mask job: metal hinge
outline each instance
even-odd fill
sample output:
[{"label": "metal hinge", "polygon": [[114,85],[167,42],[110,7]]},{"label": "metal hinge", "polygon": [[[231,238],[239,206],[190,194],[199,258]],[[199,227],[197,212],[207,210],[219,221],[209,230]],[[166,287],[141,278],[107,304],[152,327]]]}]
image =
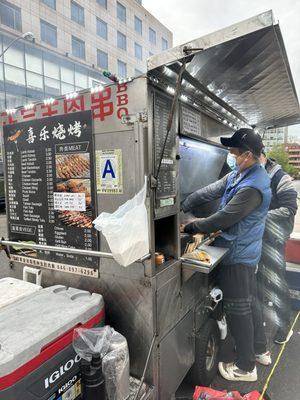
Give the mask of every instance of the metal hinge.
[{"label": "metal hinge", "polygon": [[205,49],[203,48],[193,48],[190,46],[185,45],[182,50],[184,54],[188,56],[189,55],[190,55],[195,52],[203,51]]},{"label": "metal hinge", "polygon": [[157,188],[158,182],[157,178],[155,178],[152,174],[150,177],[150,185],[151,189],[153,189]]}]

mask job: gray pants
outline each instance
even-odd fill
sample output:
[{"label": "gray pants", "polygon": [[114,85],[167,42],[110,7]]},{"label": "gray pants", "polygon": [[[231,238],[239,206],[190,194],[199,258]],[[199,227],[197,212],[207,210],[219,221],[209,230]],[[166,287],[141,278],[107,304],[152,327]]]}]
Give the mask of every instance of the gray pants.
[{"label": "gray pants", "polygon": [[255,365],[255,354],[261,354],[266,352],[266,348],[267,342],[263,324],[262,311],[260,304],[257,297],[257,285],[255,267],[251,267],[239,264],[232,265],[221,265],[217,278],[219,287],[223,290],[224,309],[229,329],[235,341],[237,354],[236,366],[245,371],[252,371]]}]

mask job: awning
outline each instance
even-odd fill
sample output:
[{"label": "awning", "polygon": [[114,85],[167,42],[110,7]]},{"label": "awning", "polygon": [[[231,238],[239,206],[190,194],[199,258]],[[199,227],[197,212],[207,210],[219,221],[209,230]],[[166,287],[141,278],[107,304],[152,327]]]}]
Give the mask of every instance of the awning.
[{"label": "awning", "polygon": [[185,44],[163,52],[148,59],[148,74],[158,81],[165,80],[167,85],[175,84],[177,74],[183,59],[189,55],[193,55],[191,62],[187,63],[183,84],[183,92],[197,102],[197,97],[200,102],[215,110],[234,125],[235,121],[243,122],[261,128],[280,127],[300,123],[300,113],[299,104],[284,44],[279,25],[274,23],[272,10]]}]

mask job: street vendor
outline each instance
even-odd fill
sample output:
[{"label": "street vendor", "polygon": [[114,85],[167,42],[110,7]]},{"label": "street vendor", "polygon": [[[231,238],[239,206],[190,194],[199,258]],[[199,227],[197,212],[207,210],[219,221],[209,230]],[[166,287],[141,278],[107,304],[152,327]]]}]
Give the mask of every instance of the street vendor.
[{"label": "street vendor", "polygon": [[[268,293],[269,298],[266,299],[272,302],[275,297],[278,300],[274,302],[274,310],[276,314],[276,320],[277,330],[273,341],[278,344],[283,344],[288,342],[293,333],[290,329],[291,317],[291,305],[288,285],[285,275],[286,270],[285,251],[285,243],[294,229],[294,222],[297,211],[297,192],[293,184],[292,179],[275,160],[268,158],[263,151],[260,160],[262,165],[264,166],[271,180],[272,199],[267,216],[263,240],[262,257],[259,265],[258,278],[263,293],[261,297],[265,298],[264,293]],[[268,282],[269,271],[275,276],[278,283],[278,287],[274,286],[274,282]]]},{"label": "street vendor", "polygon": [[229,149],[228,164],[233,171],[218,181],[191,194],[182,204],[182,211],[191,213],[195,207],[213,200],[221,199],[220,208],[215,214],[203,219],[197,219],[181,227],[182,231],[189,234],[217,232],[221,229],[222,233],[215,241],[216,246],[230,248],[220,267],[218,275],[218,285],[223,290],[224,308],[229,328],[236,344],[237,360],[231,363],[219,362],[219,371],[224,378],[231,381],[257,381],[256,361],[268,366],[271,362],[271,357],[266,347],[267,343],[263,325],[261,308],[256,298],[256,274],[257,266],[261,256],[262,240],[266,218],[271,198],[270,179],[266,171],[260,164],[259,160],[263,147],[261,137],[252,130],[243,128],[235,132],[231,138],[221,138],[221,143]]}]

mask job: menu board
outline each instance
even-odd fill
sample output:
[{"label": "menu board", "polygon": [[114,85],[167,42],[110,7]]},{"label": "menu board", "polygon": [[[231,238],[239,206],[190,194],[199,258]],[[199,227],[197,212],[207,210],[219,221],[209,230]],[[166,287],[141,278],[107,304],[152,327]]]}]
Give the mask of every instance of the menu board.
[{"label": "menu board", "polygon": [[[70,114],[33,120],[4,126],[4,141],[6,164],[6,181],[8,203],[7,207],[9,226],[9,238],[14,241],[20,241],[60,247],[66,247],[90,250],[98,250],[97,232],[93,228],[92,221],[96,218],[95,211],[94,153],[91,112],[84,111]],[[29,250],[25,248],[12,249],[12,259],[22,260],[15,255],[53,262],[52,268],[72,272],[67,266],[84,266],[84,274],[89,274],[86,268],[96,268],[98,264],[98,259],[72,254],[72,250],[68,253]],[[29,264],[40,265],[51,268],[47,263],[30,262]]]},{"label": "menu board", "polygon": [[183,105],[181,105],[181,133],[184,134],[193,136],[197,137],[201,137],[201,113],[195,111],[190,108]]},{"label": "menu board", "polygon": [[172,100],[162,95],[157,94],[155,95],[154,114],[154,140],[155,162],[155,173],[157,173],[158,166],[161,158],[162,157],[161,165],[158,177],[158,185],[156,193],[156,198],[161,199],[159,203],[160,207],[167,205],[172,205],[175,203],[176,191],[176,176],[177,172],[176,161],[176,132],[173,126],[170,131],[168,137],[164,151],[163,152],[163,147],[167,131],[168,120],[172,104]]}]

